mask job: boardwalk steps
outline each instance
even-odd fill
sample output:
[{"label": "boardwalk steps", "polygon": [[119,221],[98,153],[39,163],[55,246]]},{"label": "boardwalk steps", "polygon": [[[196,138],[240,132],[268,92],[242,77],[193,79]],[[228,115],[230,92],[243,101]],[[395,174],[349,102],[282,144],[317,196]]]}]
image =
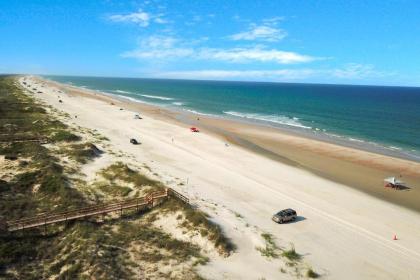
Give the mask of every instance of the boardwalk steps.
[{"label": "boardwalk steps", "polygon": [[11,232],[44,226],[57,223],[80,219],[82,218],[108,214],[109,213],[119,211],[122,213],[123,210],[130,209],[135,209],[138,211],[156,206],[158,203],[169,196],[175,197],[186,203],[189,203],[189,199],[183,195],[170,188],[164,189],[166,190],[154,192],[144,197],[139,198],[135,198],[117,202],[103,203],[67,211],[44,213],[36,215],[32,217],[25,218],[3,222],[0,222],[0,227],[5,231]]}]

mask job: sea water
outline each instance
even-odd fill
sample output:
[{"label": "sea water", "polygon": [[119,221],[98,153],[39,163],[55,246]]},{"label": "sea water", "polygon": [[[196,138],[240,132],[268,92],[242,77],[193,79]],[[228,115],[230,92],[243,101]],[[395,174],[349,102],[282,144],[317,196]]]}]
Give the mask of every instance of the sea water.
[{"label": "sea water", "polygon": [[389,154],[420,161],[420,88],[410,87],[361,86],[345,85],[304,84],[282,83],[179,80],[129,78],[78,77],[69,76],[46,76],[44,77],[56,81],[116,95],[143,102],[204,115],[236,119],[274,127],[292,130],[308,135],[337,141],[352,146],[377,150]]}]

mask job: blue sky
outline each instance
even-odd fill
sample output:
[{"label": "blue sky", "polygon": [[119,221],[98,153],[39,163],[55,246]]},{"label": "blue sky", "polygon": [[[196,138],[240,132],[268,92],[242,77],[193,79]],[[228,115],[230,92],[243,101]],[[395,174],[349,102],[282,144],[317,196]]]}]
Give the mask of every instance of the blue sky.
[{"label": "blue sky", "polygon": [[420,86],[420,1],[295,1],[212,1],[208,0],[194,1],[98,1],[0,0],[0,73],[18,73],[107,76],[263,81],[393,85],[409,85]]}]

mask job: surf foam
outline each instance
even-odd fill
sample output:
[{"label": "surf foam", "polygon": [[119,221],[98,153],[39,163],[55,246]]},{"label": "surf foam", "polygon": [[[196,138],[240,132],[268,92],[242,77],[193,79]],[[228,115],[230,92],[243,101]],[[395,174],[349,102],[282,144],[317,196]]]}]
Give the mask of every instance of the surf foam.
[{"label": "surf foam", "polygon": [[298,121],[299,119],[295,117],[294,118],[290,118],[286,116],[278,115],[269,115],[254,113],[244,113],[232,111],[225,111],[222,113],[233,116],[252,120],[263,121],[273,123],[290,126],[308,129],[312,129],[311,128],[310,126],[306,126],[301,123]]}]

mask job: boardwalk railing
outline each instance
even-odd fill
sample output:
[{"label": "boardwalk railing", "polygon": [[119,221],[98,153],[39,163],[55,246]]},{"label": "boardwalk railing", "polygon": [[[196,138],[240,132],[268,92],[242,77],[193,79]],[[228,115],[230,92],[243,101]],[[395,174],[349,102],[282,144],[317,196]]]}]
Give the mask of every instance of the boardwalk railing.
[{"label": "boardwalk railing", "polygon": [[34,228],[51,224],[79,219],[81,218],[107,214],[113,212],[119,211],[121,212],[126,209],[135,209],[138,211],[148,208],[152,208],[157,205],[158,202],[169,196],[173,196],[181,200],[186,203],[189,203],[189,199],[172,189],[168,188],[164,190],[151,193],[144,197],[139,198],[135,198],[117,202],[103,203],[67,211],[46,213],[39,214],[32,217],[8,221],[3,225],[7,231],[11,232],[26,229]]},{"label": "boardwalk railing", "polygon": [[190,202],[189,203],[189,198],[188,198],[180,193],[170,188],[168,189],[166,190],[168,190],[168,194],[173,196],[183,201],[184,203],[189,204]]},{"label": "boardwalk railing", "polygon": [[8,143],[27,142],[39,142],[43,144],[48,143],[49,141],[49,139],[45,137],[24,136],[9,135],[5,135],[4,134],[0,135],[0,143]]}]

